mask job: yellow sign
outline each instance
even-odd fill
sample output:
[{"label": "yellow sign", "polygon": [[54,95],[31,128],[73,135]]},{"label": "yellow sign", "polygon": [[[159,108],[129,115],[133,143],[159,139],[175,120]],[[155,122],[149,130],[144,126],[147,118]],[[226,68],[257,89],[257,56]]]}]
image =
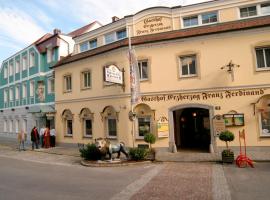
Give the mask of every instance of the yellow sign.
[{"label": "yellow sign", "polygon": [[135,25],[135,34],[138,36],[142,35],[158,33],[172,30],[172,22],[171,18],[160,16],[155,16],[147,18],[146,18],[142,20]]},{"label": "yellow sign", "polygon": [[166,117],[161,117],[158,121],[157,125],[158,129],[158,136],[159,138],[168,137],[169,135],[169,128],[168,121]]}]

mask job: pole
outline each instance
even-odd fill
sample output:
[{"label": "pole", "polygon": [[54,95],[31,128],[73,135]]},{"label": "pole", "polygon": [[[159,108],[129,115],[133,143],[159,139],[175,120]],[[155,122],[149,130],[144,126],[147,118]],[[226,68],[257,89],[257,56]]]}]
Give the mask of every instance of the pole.
[{"label": "pole", "polygon": [[[133,104],[132,100],[130,100],[131,105],[132,121],[132,132],[131,130],[132,138],[132,143],[134,149],[135,146],[135,132],[134,134],[135,130],[135,117],[133,115],[134,111]],[[131,42],[131,34],[130,27],[128,27],[128,35],[129,51],[129,57],[130,71],[132,66],[131,55],[131,49],[132,51]],[[131,99],[132,97],[132,89],[131,91]]]}]

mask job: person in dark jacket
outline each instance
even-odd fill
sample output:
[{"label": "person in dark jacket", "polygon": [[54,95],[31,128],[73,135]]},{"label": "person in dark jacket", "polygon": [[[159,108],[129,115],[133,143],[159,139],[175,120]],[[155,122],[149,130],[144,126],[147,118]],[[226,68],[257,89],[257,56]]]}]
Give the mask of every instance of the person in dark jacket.
[{"label": "person in dark jacket", "polygon": [[32,146],[32,150],[34,150],[34,147],[35,145],[37,150],[39,148],[38,143],[39,145],[39,135],[38,131],[36,127],[33,127],[32,131],[31,132],[31,136]]}]

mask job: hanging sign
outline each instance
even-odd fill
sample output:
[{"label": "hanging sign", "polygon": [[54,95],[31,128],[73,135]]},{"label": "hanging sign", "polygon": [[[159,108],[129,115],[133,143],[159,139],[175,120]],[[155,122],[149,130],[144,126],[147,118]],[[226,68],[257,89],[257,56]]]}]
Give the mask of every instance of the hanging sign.
[{"label": "hanging sign", "polygon": [[159,139],[160,138],[168,137],[169,135],[169,128],[168,121],[166,117],[160,117],[157,123],[158,135]]},{"label": "hanging sign", "polygon": [[120,69],[116,66],[114,65],[111,65],[104,67],[104,78],[106,82],[114,83],[119,84],[123,84],[123,72],[119,70]]}]

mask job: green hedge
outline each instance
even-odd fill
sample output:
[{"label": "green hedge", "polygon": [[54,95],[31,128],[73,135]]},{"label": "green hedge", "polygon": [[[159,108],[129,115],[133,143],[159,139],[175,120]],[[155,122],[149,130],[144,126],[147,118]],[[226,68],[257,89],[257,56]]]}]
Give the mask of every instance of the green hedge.
[{"label": "green hedge", "polygon": [[139,161],[140,160],[144,160],[146,157],[148,153],[148,150],[147,149],[139,148],[131,148],[129,151],[129,156],[131,160]]},{"label": "green hedge", "polygon": [[86,160],[93,160],[91,161],[101,160],[101,154],[99,150],[95,145],[96,144],[88,144],[84,147],[79,149],[81,150],[79,150],[80,152],[80,156]]}]

